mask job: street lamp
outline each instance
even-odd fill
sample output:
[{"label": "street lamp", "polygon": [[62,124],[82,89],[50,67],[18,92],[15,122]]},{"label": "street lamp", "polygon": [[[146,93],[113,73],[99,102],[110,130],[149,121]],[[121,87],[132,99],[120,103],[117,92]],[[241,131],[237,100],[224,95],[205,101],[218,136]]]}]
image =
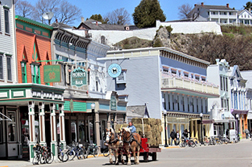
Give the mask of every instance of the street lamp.
[{"label": "street lamp", "polygon": [[203,138],[202,133],[203,129],[202,126],[203,122],[202,124],[203,113],[200,113],[201,123],[201,144],[203,144]]},{"label": "street lamp", "polygon": [[91,105],[92,112],[93,126],[93,143],[97,143],[95,141],[95,120],[94,122],[95,116],[95,105],[93,102]]},{"label": "street lamp", "polygon": [[240,141],[239,132],[239,114],[236,114],[237,124],[237,138],[238,136],[237,140]]},{"label": "street lamp", "polygon": [[164,147],[168,147],[167,140],[167,132],[166,119],[167,111],[165,110],[163,111],[164,115],[164,117],[165,123],[164,121],[165,135],[165,143]]}]

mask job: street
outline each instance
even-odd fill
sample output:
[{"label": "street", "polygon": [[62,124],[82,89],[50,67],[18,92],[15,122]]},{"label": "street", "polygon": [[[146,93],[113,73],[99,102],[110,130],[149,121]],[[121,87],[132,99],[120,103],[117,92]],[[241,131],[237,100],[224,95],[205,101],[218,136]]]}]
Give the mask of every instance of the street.
[{"label": "street", "polygon": [[[227,144],[212,146],[204,146],[192,148],[188,147],[184,148],[180,148],[162,149],[162,152],[158,154],[157,161],[150,161],[146,163],[142,161],[142,157],[140,157],[140,162],[139,167],[144,166],[164,166],[181,167],[185,166],[196,167],[222,167],[226,166],[231,167],[252,167],[252,152],[251,154],[252,146],[252,141],[248,140],[242,140],[241,142],[232,144]],[[106,157],[100,157],[96,158],[91,158],[83,160],[79,160],[75,159],[75,160],[71,162],[61,163],[55,163],[47,165],[40,165],[38,166],[51,167],[67,167],[72,166],[77,167],[90,166],[94,167],[103,166],[112,166],[115,164],[109,164],[109,159]],[[9,167],[13,167],[10,164]],[[132,160],[133,163],[133,157]]]}]

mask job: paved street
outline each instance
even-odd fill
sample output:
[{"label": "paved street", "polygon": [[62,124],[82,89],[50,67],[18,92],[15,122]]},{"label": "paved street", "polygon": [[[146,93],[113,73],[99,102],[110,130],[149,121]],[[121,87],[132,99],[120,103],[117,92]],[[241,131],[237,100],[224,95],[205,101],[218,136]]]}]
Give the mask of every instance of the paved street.
[{"label": "paved street", "polygon": [[[164,166],[181,167],[185,166],[198,167],[222,167],[226,166],[231,167],[252,167],[252,141],[248,140],[244,140],[239,143],[234,144],[211,146],[204,146],[192,148],[182,148],[162,149],[162,152],[158,154],[158,161],[151,161],[147,163],[141,162],[140,163],[139,167],[144,166]],[[94,167],[103,166],[113,166],[108,163],[108,158],[101,157],[97,158],[92,158],[84,160],[76,160],[71,162],[61,163],[55,163],[48,165],[40,165],[38,166],[51,167],[67,167],[72,166],[77,167],[90,166]],[[21,165],[21,163],[18,164],[9,165],[9,167],[14,167]],[[2,164],[0,160],[0,167]],[[142,160],[142,158],[139,159]]]}]

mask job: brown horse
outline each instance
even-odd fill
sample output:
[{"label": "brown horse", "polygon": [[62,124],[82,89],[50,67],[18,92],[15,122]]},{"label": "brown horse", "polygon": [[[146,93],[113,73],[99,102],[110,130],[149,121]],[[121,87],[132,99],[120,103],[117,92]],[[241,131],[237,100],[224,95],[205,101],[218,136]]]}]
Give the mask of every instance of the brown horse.
[{"label": "brown horse", "polygon": [[[115,164],[119,164],[118,157],[120,149],[121,151],[120,147],[122,147],[121,137],[113,131],[115,130],[111,128],[109,129],[110,130],[106,129],[106,143],[108,143],[109,155],[109,161],[112,165],[113,162],[112,157],[112,150],[115,157]],[[122,157],[124,156],[121,156],[121,162],[124,163],[123,159]]]},{"label": "brown horse", "polygon": [[[130,151],[132,151],[134,158],[134,160],[135,164],[139,164],[140,145],[141,143],[141,136],[137,133],[131,133],[129,128],[123,128],[121,131],[123,143],[124,147],[126,151],[126,155],[128,158],[128,165],[131,165],[131,155]],[[137,152],[137,157],[136,154],[136,150]]]}]

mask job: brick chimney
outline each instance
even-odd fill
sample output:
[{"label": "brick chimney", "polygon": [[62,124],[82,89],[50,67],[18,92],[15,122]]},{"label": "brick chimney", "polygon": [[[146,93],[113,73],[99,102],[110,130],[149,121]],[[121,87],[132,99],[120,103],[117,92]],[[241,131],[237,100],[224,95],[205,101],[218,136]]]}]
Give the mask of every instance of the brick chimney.
[{"label": "brick chimney", "polygon": [[229,3],[228,4],[227,2],[226,7],[229,8]]},{"label": "brick chimney", "polygon": [[98,26],[98,21],[96,21],[96,25]]},{"label": "brick chimney", "polygon": [[204,4],[205,3],[201,2],[201,6],[204,6]]},{"label": "brick chimney", "polygon": [[84,23],[85,19],[84,21],[84,17],[81,17],[81,22]]},{"label": "brick chimney", "polygon": [[194,4],[195,8],[197,5],[198,4]]},{"label": "brick chimney", "polygon": [[55,22],[58,23],[58,19],[56,19]]}]

